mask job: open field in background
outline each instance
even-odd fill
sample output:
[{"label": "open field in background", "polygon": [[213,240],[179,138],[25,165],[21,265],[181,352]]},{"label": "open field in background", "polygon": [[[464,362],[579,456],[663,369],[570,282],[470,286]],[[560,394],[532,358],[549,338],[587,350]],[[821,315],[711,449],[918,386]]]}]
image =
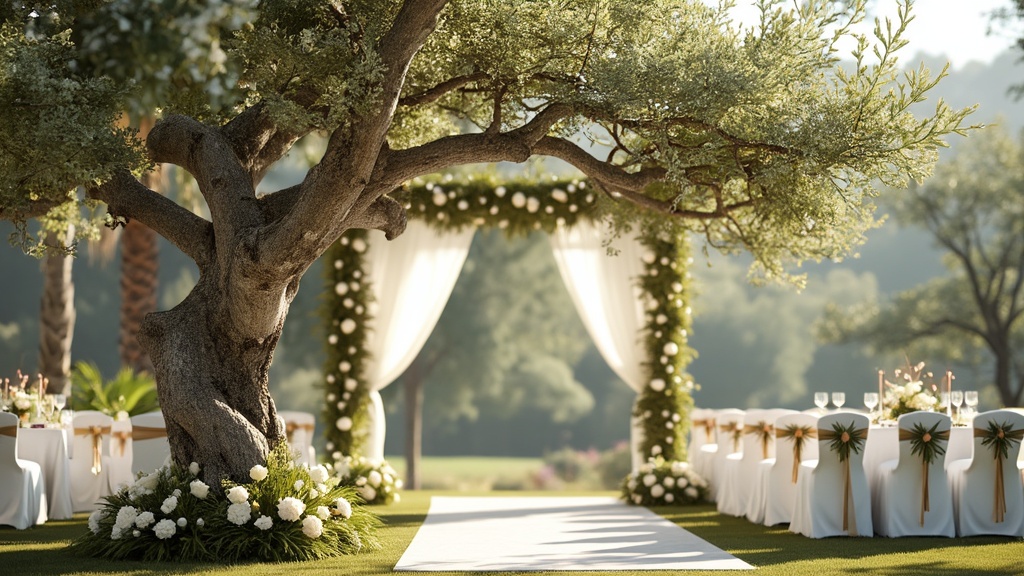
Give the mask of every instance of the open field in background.
[{"label": "open field in background", "polygon": [[[544,467],[543,458],[481,457],[470,456],[462,457],[437,457],[431,456],[421,459],[421,481],[423,490],[477,490],[481,491],[541,489],[536,484]],[[406,462],[404,456],[388,455],[386,459],[404,480],[406,476]]]},{"label": "open field in background", "polygon": [[[757,567],[756,576],[789,576],[809,574],[816,576],[965,576],[1006,576],[1024,573],[1024,541],[992,537],[961,539],[927,538],[839,538],[811,540],[779,528],[770,529],[735,518],[719,516],[712,505],[681,508],[654,508],[657,513]],[[69,541],[86,530],[86,514],[80,514],[74,520],[54,522],[25,531],[0,527],[0,576],[29,576],[61,574],[120,576],[151,576],[177,574],[207,574],[219,576],[308,575],[346,575],[365,576],[389,574],[425,518],[432,495],[544,495],[540,493],[506,492],[499,493],[469,492],[405,491],[401,503],[376,509],[386,525],[381,531],[382,549],[376,552],[316,562],[225,566],[204,564],[159,564],[132,562],[114,562],[71,556],[65,548]],[[586,576],[722,576],[721,572],[626,571],[612,572],[586,572]],[[536,576],[578,574],[565,572],[535,572]],[[580,492],[571,495],[612,495],[608,492]]]}]

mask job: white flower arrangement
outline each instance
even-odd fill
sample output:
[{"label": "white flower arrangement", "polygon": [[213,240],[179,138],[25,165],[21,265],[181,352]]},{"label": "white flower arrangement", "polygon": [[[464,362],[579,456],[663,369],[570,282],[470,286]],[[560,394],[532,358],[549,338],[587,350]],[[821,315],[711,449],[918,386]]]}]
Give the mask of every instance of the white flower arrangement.
[{"label": "white flower arrangement", "polygon": [[340,479],[341,484],[354,487],[364,502],[368,504],[389,504],[400,501],[400,495],[398,491],[404,486],[402,480],[397,477],[397,472],[386,461],[374,462],[366,458],[349,456],[340,459],[336,462],[335,469]]},{"label": "white flower arrangement", "polygon": [[694,471],[687,462],[677,461],[667,461],[659,457],[650,460],[624,479],[620,496],[628,503],[645,506],[694,504],[704,500],[707,492],[707,482]]},{"label": "white flower arrangement", "polygon": [[258,464],[249,470],[250,483],[237,485],[226,480],[216,490],[195,475],[199,465],[182,468],[170,466],[149,475],[141,475],[132,485],[104,498],[103,506],[88,517],[88,530],[71,545],[86,555],[117,559],[197,561],[201,562],[282,561],[313,560],[378,548],[375,530],[380,523],[366,507],[355,504],[359,499],[353,487],[340,485],[340,480],[325,466],[301,467],[292,465],[286,446],[282,444],[272,452],[266,465]]},{"label": "white flower arrangement", "polygon": [[897,383],[885,381],[886,389],[884,396],[884,410],[879,417],[883,420],[896,420],[900,415],[916,411],[935,411],[939,406],[940,402],[936,392],[937,388],[934,384],[928,384],[924,380],[933,378],[933,373],[924,371],[925,363],[921,362],[913,366],[908,366],[904,369],[896,369],[894,373]]}]

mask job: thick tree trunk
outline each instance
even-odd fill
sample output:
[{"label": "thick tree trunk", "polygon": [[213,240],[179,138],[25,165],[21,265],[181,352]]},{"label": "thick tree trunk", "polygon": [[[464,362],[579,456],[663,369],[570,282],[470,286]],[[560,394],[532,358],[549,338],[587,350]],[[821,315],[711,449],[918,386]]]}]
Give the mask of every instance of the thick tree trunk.
[{"label": "thick tree trunk", "polygon": [[[158,395],[165,418],[173,461],[183,467],[194,461],[202,465],[202,477],[213,486],[218,486],[221,478],[229,478],[237,482],[248,482],[248,471],[254,464],[263,464],[270,449],[284,438],[284,430],[278,420],[275,404],[269,393],[268,378],[273,352],[280,336],[287,308],[297,289],[297,281],[279,301],[277,325],[261,340],[236,338],[236,323],[247,321],[226,312],[231,305],[214,277],[201,275],[199,283],[186,299],[172,310],[148,315],[138,336],[149,353],[158,385]],[[253,317],[261,311],[253,308]]]},{"label": "thick tree trunk", "polygon": [[121,364],[132,368],[137,372],[152,372],[152,364],[148,356],[139,344],[137,336],[145,316],[156,310],[158,279],[158,246],[156,233],[144,224],[132,219],[124,228],[121,238],[121,272],[120,283],[121,295],[119,349]]},{"label": "thick tree trunk", "polygon": [[996,363],[994,379],[995,383],[1000,394],[1000,398],[1004,406],[1009,407],[1017,406],[1020,399],[1018,394],[1013,389],[1013,381],[1011,372],[1012,366],[1012,352],[1008,346],[1001,346],[993,350],[996,357]]},{"label": "thick tree trunk", "polygon": [[[76,316],[74,304],[74,286],[72,280],[73,257],[60,255],[50,255],[43,260],[43,294],[41,299],[40,320],[40,347],[39,370],[49,381],[49,391],[69,395],[71,391],[70,381],[71,347]],[[49,246],[66,246],[74,239],[74,227],[70,225],[65,234],[46,240]]]},{"label": "thick tree trunk", "polygon": [[406,473],[405,488],[418,491],[421,487],[422,426],[423,414],[423,375],[417,358],[411,365],[404,378],[404,385],[406,416],[406,440],[405,445],[406,467]]}]

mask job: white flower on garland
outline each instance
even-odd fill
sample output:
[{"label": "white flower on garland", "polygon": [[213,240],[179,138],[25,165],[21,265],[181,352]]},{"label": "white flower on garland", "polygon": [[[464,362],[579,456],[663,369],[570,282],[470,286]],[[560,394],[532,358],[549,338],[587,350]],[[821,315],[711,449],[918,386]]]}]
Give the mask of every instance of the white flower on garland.
[{"label": "white flower on garland", "polygon": [[209,486],[203,482],[199,480],[195,480],[190,483],[190,493],[194,496],[199,499],[205,499],[209,492]]},{"label": "white flower on garland", "polygon": [[310,469],[310,479],[314,482],[318,484],[325,482],[329,476],[329,473],[326,468],[322,465],[316,465]]},{"label": "white flower on garland", "polygon": [[674,495],[670,492],[665,494],[664,499],[666,503],[672,503],[675,499]]},{"label": "white flower on garland", "polygon": [[174,496],[170,496],[164,500],[161,506],[160,510],[165,514],[169,514],[174,511],[178,504],[178,498]]},{"label": "white flower on garland", "polygon": [[363,498],[367,502],[371,502],[375,500],[377,496],[377,492],[372,486],[364,485],[358,487],[357,491]]},{"label": "white flower on garland", "polygon": [[268,530],[272,527],[273,523],[272,518],[268,516],[262,515],[253,523],[257,528],[264,531]]},{"label": "white flower on garland", "polygon": [[651,486],[650,493],[652,497],[656,498],[660,498],[665,495],[665,490],[663,486],[659,484],[654,484],[656,485]]},{"label": "white flower on garland", "polygon": [[268,474],[268,470],[265,466],[259,465],[255,465],[249,470],[249,475],[252,480],[259,482],[266,478]]},{"label": "white flower on garland", "polygon": [[357,323],[350,318],[347,318],[341,322],[340,326],[341,332],[347,335],[353,333],[357,327]]},{"label": "white flower on garland", "polygon": [[158,539],[164,540],[173,536],[176,532],[176,526],[175,522],[169,519],[162,519],[154,527],[154,533]]},{"label": "white flower on garland", "polygon": [[667,488],[672,488],[674,487],[676,483],[675,478],[671,476],[668,476],[663,479],[662,484]]},{"label": "white flower on garland", "polygon": [[348,431],[353,427],[353,422],[351,418],[347,416],[343,416],[336,421],[336,426],[339,430],[343,431]]},{"label": "white flower on garland", "polygon": [[302,528],[303,534],[312,539],[319,538],[323,532],[323,523],[319,517],[307,515],[302,522]]},{"label": "white flower on garland", "polygon": [[350,502],[344,498],[338,498],[335,502],[334,509],[331,514],[340,516],[346,519],[350,518],[352,513],[352,508]]},{"label": "white flower on garland", "polygon": [[155,518],[153,513],[149,511],[144,511],[137,515],[134,522],[135,526],[141,529],[145,529],[151,525],[155,522]]},{"label": "white flower on garland", "polygon": [[229,522],[238,525],[244,525],[251,519],[251,506],[246,502],[245,502],[231,504],[227,510],[227,518]]},{"label": "white flower on garland", "polygon": [[240,504],[245,502],[249,499],[249,494],[247,490],[244,486],[235,486],[228,490],[227,495],[228,500],[234,504]]},{"label": "white flower on garland", "polygon": [[100,522],[104,516],[104,509],[99,509],[92,512],[88,520],[88,526],[90,530],[93,534],[98,534],[100,530]]},{"label": "white flower on garland", "polygon": [[299,499],[292,497],[285,497],[279,501],[277,505],[278,515],[282,520],[289,521],[297,521],[305,510],[305,504]]},{"label": "white flower on garland", "polygon": [[689,485],[684,491],[687,497],[692,499],[696,499],[699,493],[695,487]]},{"label": "white flower on garland", "polygon": [[657,477],[653,474],[646,474],[642,479],[644,486],[651,487],[657,483]]},{"label": "white flower on garland", "polygon": [[652,390],[656,392],[660,392],[664,390],[666,385],[665,380],[658,378],[651,380],[649,385]]},{"label": "white flower on garland", "polygon": [[125,529],[133,525],[138,515],[138,512],[136,508],[132,506],[125,506],[119,509],[116,517],[114,527],[121,530]]}]

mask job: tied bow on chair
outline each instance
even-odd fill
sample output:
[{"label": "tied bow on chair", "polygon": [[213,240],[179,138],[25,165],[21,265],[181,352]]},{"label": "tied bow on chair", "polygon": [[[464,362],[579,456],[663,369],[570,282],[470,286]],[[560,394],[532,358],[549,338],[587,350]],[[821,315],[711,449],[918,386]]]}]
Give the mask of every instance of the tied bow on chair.
[{"label": "tied bow on chair", "polygon": [[949,430],[937,430],[939,423],[934,424],[930,429],[926,429],[922,423],[915,423],[912,429],[899,428],[899,441],[910,441],[912,455],[920,455],[922,464],[922,498],[919,523],[923,528],[925,512],[930,511],[929,482],[929,468],[935,457],[945,454],[945,444],[949,439]]},{"label": "tied bow on chair", "polygon": [[805,442],[809,439],[813,439],[817,437],[815,429],[810,426],[800,426],[795,424],[791,424],[780,430],[775,431],[779,438],[792,438],[793,446],[793,456],[792,479],[793,484],[797,483],[799,468],[802,461],[802,450]]},{"label": "tied bow on chair", "polygon": [[308,434],[312,435],[314,428],[314,424],[301,424],[293,422],[286,422],[286,434],[288,442],[292,443],[295,431],[300,430],[306,431]]},{"label": "tied bow on chair", "polygon": [[851,482],[850,459],[851,451],[859,454],[867,438],[868,430],[855,428],[852,422],[846,427],[836,421],[831,430],[818,429],[818,439],[830,441],[829,449],[837,454],[840,461],[844,465],[843,516],[843,531],[849,531],[849,505],[852,489]]},{"label": "tied bow on chair", "polygon": [[699,426],[703,427],[705,436],[705,443],[710,444],[712,441],[715,425],[715,418],[706,418],[691,421],[693,426]]},{"label": "tied bow on chair", "polygon": [[762,459],[769,459],[769,445],[774,433],[774,426],[768,422],[760,421],[756,424],[744,426],[743,432],[746,434],[754,434],[758,435],[761,443],[762,453]]},{"label": "tied bow on chair", "polygon": [[117,446],[118,450],[118,457],[124,457],[127,440],[132,437],[132,432],[120,430],[118,431],[112,431],[111,434],[112,439],[116,439],[118,442]]},{"label": "tied bow on chair", "polygon": [[735,422],[729,422],[718,427],[723,432],[731,436],[732,442],[732,452],[739,452],[739,447],[740,439],[743,432],[742,426]]},{"label": "tied bow on chair", "polygon": [[110,427],[94,426],[90,426],[85,428],[75,428],[74,433],[81,436],[92,435],[92,448],[93,464],[90,471],[95,475],[99,475],[102,470],[102,436],[105,434],[110,434]]},{"label": "tied bow on chair", "polygon": [[1013,443],[1019,444],[1024,438],[1024,429],[1016,430],[1007,422],[1000,424],[990,421],[987,429],[974,428],[974,437],[983,438],[982,444],[993,450],[995,458],[995,476],[993,520],[997,523],[1003,523],[1006,511],[1006,503],[1005,488],[1003,478],[1003,462],[1009,457],[1009,450]]},{"label": "tied bow on chair", "polygon": [[10,426],[0,427],[0,436],[8,436],[13,438],[17,438],[17,425],[12,425]]},{"label": "tied bow on chair", "polygon": [[165,437],[167,436],[166,428],[160,427],[155,427],[133,426],[131,436],[134,441],[155,439]]}]

